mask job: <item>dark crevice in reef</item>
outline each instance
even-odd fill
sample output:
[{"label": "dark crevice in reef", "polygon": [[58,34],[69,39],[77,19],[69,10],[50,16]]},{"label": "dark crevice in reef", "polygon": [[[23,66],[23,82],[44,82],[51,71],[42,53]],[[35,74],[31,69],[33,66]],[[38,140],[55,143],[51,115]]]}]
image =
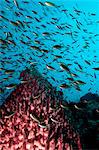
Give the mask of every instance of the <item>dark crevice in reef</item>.
[{"label": "dark crevice in reef", "polygon": [[75,129],[79,132],[82,145],[83,149],[86,150],[98,150],[99,148],[99,127],[98,129],[99,125],[99,96],[96,94],[89,93],[80,98],[80,101],[77,103],[72,103],[74,102],[69,103],[70,116],[72,121],[72,123]]},{"label": "dark crevice in reef", "polygon": [[[71,126],[69,126],[69,130],[73,132],[78,133],[79,133],[80,137],[81,145],[82,145],[82,149],[87,150],[98,150],[99,146],[98,144],[99,136],[98,131],[99,133],[98,125],[99,127],[99,107],[98,109],[99,101],[99,96],[95,94],[89,93],[80,98],[80,100],[78,103],[70,102],[69,103],[63,100],[63,93],[55,90],[57,89],[51,85],[46,79],[42,77],[40,73],[33,67],[35,66],[31,66],[30,69],[27,69],[21,73],[20,78],[21,80],[25,81],[24,78],[24,73],[26,77],[28,74],[29,76],[28,83],[23,84],[19,84],[17,87],[18,90],[12,92],[9,96],[5,102],[6,104],[8,100],[12,100],[13,103],[14,103],[14,98],[17,98],[20,94],[21,90],[22,91],[21,96],[21,98],[19,98],[20,103],[24,104],[25,108],[24,108],[26,112],[29,111],[30,104],[31,104],[32,107],[33,101],[35,101],[35,98],[39,99],[40,98],[40,102],[43,108],[44,107],[46,106],[47,111],[49,111],[49,104],[48,104],[50,101],[50,106],[53,111],[57,108],[60,109],[59,113],[63,113],[61,114],[59,114],[61,119],[61,116],[66,119],[73,128],[71,130]],[[77,150],[77,146],[74,141],[69,139],[67,135],[65,134],[63,137],[63,144],[64,142],[64,141],[70,142],[70,146],[72,143],[73,149]],[[64,133],[66,129],[64,125],[64,128],[59,130],[59,132],[57,129],[57,135],[54,137],[56,138],[55,140],[57,144],[57,139],[59,138],[59,134],[62,132]],[[14,107],[19,109],[19,103],[17,108],[17,101],[15,100],[16,103],[14,104],[11,104],[11,108],[12,108],[14,112]],[[30,96],[30,102],[28,102],[28,100],[25,101],[26,96],[27,98],[26,93],[27,95],[29,94],[33,96]],[[31,87],[32,87],[37,90],[36,91],[34,90],[32,94]],[[43,92],[45,93],[45,98],[44,98],[41,96]],[[34,79],[33,84],[33,86],[31,82],[31,79]],[[30,90],[30,93],[28,93],[26,89]],[[4,110],[6,108],[5,106],[4,109],[2,109],[6,112],[6,110]],[[51,122],[50,118],[49,120],[49,124]],[[8,106],[10,106],[9,102],[8,101]],[[29,106],[28,107],[28,103],[30,103]],[[3,108],[3,104],[1,107],[2,108]],[[25,86],[27,87],[24,88],[24,85]],[[53,129],[52,127],[52,131],[53,133]],[[25,93],[25,98],[24,96]],[[23,100],[22,98],[23,96]],[[34,96],[34,100],[33,99]]]}]

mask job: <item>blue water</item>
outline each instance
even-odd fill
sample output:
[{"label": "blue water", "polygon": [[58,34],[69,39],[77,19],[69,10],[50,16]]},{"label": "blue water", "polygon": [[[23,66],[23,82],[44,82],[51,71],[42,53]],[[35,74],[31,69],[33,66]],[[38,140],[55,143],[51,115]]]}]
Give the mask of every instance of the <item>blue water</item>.
[{"label": "blue water", "polygon": [[[0,55],[0,82],[1,80],[0,89],[0,104],[4,101],[14,88],[10,89],[5,88],[10,84],[19,84],[20,82],[19,76],[22,71],[23,70],[31,66],[31,62],[36,64],[35,68],[58,90],[63,91],[64,95],[64,99],[68,101],[79,101],[80,97],[89,92],[99,94],[99,70],[95,70],[92,68],[99,67],[99,5],[99,0],[50,0],[46,2],[52,2],[52,6],[46,5],[45,0],[40,1],[36,0],[0,0],[0,8],[1,12],[0,23],[0,39],[7,42],[5,43],[1,41],[0,44],[1,50]],[[62,70],[60,66],[60,63],[67,65],[70,71]],[[60,86],[62,83],[68,84],[70,88],[61,89]],[[84,81],[84,84],[80,85],[73,84],[78,80]],[[14,72],[8,74],[4,72],[7,70],[14,70]],[[10,21],[16,22],[18,21],[19,25],[17,26]],[[30,47],[32,46],[36,46],[39,48],[36,50]],[[55,68],[51,70],[47,68],[47,65]],[[62,48],[55,48],[54,45],[60,45]],[[57,54],[62,58],[55,58]],[[67,78],[73,78],[73,81],[68,80]],[[79,92],[75,87],[79,87]],[[71,75],[76,73],[76,76]],[[86,59],[89,63],[85,62]],[[47,32],[47,34],[43,33]]]}]

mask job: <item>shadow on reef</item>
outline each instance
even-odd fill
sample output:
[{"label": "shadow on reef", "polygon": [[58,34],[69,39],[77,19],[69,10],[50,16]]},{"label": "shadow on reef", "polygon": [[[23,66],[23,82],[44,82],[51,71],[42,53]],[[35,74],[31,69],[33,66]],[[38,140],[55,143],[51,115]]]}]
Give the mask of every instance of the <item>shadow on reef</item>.
[{"label": "shadow on reef", "polygon": [[99,96],[96,94],[89,93],[80,98],[80,101],[77,103],[72,103],[74,102],[69,103],[70,113],[71,118],[73,126],[74,126],[79,133],[80,135],[82,146],[84,150],[88,149],[89,150],[95,150],[99,149],[99,127],[98,129],[99,125]]}]

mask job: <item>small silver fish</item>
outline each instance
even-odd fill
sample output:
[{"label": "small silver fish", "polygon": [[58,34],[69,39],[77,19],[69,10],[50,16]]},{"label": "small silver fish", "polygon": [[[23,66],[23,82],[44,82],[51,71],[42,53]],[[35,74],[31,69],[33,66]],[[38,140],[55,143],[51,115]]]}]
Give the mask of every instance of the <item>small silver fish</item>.
[{"label": "small silver fish", "polygon": [[23,84],[29,82],[26,80],[21,80],[22,85]]},{"label": "small silver fish", "polygon": [[17,86],[15,85],[17,84],[11,84],[7,86],[6,85],[6,89],[12,89]]},{"label": "small silver fish", "polygon": [[38,98],[42,95],[40,94],[36,96],[33,96],[33,100]]},{"label": "small silver fish", "polygon": [[76,80],[75,82],[74,80],[74,83],[82,85],[87,83],[85,83],[85,82],[80,80]]},{"label": "small silver fish", "polygon": [[35,121],[39,123],[40,123],[39,119],[35,116],[31,114],[30,113],[30,117]]},{"label": "small silver fish", "polygon": [[56,120],[51,117],[51,121],[55,123],[59,123],[60,122]]},{"label": "small silver fish", "polygon": [[42,123],[43,124],[38,124],[39,127],[44,128],[48,128],[48,126],[46,124]]},{"label": "small silver fish", "polygon": [[10,74],[14,72],[14,70],[5,70],[5,74]]},{"label": "small silver fish", "polygon": [[83,110],[80,108],[76,105],[73,106],[78,110]]},{"label": "small silver fish", "polygon": [[65,109],[69,109],[69,107],[65,105],[62,104],[59,106]]},{"label": "small silver fish", "polygon": [[4,117],[7,118],[5,119],[12,117],[15,113],[16,112],[11,112],[11,114]]},{"label": "small silver fish", "polygon": [[65,89],[70,88],[70,86],[64,83],[65,84],[61,84],[60,87],[61,89]]},{"label": "small silver fish", "polygon": [[45,4],[46,6],[50,6],[51,7],[55,6],[55,4],[51,2],[46,1]]},{"label": "small silver fish", "polygon": [[46,64],[47,69],[51,70],[55,70],[55,68],[51,66],[47,65]]},{"label": "small silver fish", "polygon": [[19,8],[19,6],[17,0],[14,0],[14,3],[17,8]]},{"label": "small silver fish", "polygon": [[37,62],[30,62],[31,66],[33,64],[37,64]]}]

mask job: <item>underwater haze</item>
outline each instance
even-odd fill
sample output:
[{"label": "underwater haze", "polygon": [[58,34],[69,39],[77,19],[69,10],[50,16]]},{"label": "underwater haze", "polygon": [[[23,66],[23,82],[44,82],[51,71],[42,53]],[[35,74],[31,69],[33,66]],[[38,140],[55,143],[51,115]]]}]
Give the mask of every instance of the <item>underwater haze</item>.
[{"label": "underwater haze", "polygon": [[12,92],[17,85],[21,83],[20,74],[21,72],[32,65],[41,73],[43,77],[47,79],[58,91],[62,91],[64,95],[64,100],[69,101],[79,101],[80,97],[84,95],[89,92],[99,94],[99,0],[41,0],[0,0],[0,63],[0,104],[2,104],[10,93]]}]

